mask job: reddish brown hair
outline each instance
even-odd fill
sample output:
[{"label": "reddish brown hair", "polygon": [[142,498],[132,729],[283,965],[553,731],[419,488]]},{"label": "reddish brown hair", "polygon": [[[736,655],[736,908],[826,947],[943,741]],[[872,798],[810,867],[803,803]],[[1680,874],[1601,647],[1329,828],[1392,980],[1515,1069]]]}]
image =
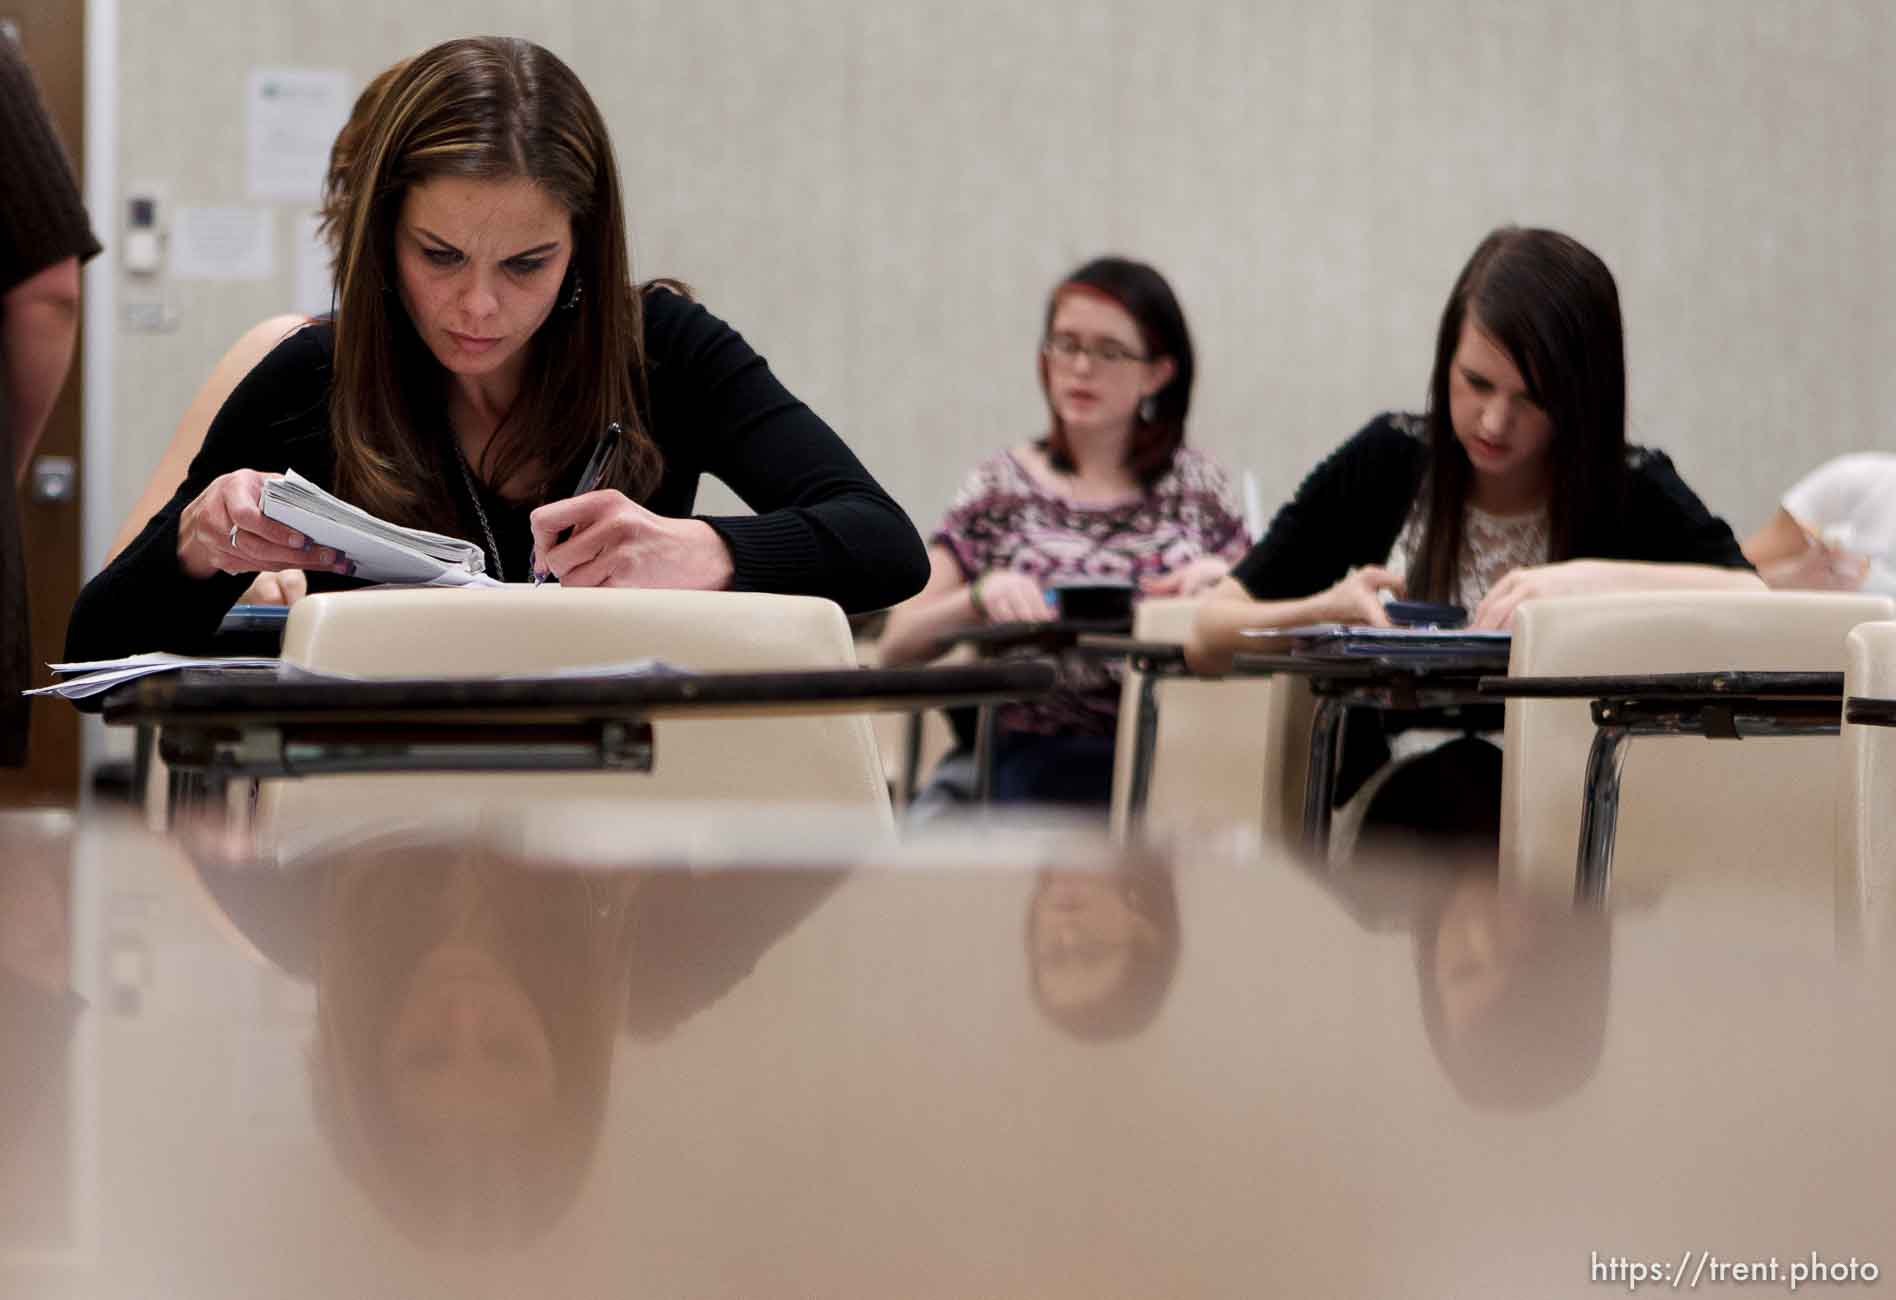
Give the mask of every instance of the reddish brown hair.
[{"label": "reddish brown hair", "polygon": [[[1176,450],[1183,445],[1195,369],[1192,341],[1180,306],[1167,281],[1152,266],[1119,257],[1101,257],[1082,266],[1060,282],[1049,297],[1042,338],[1049,334],[1059,305],[1069,293],[1088,293],[1104,299],[1130,315],[1139,329],[1148,359],[1171,358],[1175,370],[1170,379],[1153,397],[1152,419],[1137,418],[1126,453],[1125,468],[1149,488],[1170,469]],[[1050,429],[1040,444],[1054,469],[1070,474],[1075,468],[1066,434],[1049,396]],[[1048,395],[1047,359],[1043,350],[1038,356],[1038,373],[1043,395]]]}]

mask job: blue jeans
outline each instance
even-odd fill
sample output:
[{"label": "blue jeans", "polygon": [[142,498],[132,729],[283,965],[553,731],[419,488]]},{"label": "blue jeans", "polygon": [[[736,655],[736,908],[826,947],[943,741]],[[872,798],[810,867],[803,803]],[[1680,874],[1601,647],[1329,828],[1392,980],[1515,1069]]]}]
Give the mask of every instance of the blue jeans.
[{"label": "blue jeans", "polygon": [[997,736],[992,789],[995,803],[1033,803],[1106,807],[1110,801],[1114,759],[1114,739],[1107,737],[1080,735],[1048,735],[1010,731]]}]

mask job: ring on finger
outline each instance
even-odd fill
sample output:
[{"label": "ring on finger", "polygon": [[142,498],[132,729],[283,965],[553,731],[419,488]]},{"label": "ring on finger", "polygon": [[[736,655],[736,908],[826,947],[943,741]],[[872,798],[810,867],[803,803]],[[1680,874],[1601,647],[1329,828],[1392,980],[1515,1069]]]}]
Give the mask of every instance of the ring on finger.
[{"label": "ring on finger", "polygon": [[237,524],[233,523],[228,534],[228,544],[230,548],[234,549],[236,545],[239,528]]}]

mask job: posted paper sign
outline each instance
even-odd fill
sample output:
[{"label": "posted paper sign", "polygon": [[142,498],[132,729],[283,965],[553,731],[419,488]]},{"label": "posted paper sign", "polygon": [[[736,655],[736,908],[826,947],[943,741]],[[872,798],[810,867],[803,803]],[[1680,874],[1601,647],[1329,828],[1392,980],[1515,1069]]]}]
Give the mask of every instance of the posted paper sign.
[{"label": "posted paper sign", "polygon": [[174,211],[172,237],[172,274],[180,280],[239,281],[271,279],[276,273],[275,229],[272,209],[236,206],[181,206]]},{"label": "posted paper sign", "polygon": [[331,146],[347,118],[349,107],[347,73],[334,69],[256,68],[249,73],[247,98],[248,197],[254,200],[317,201]]}]

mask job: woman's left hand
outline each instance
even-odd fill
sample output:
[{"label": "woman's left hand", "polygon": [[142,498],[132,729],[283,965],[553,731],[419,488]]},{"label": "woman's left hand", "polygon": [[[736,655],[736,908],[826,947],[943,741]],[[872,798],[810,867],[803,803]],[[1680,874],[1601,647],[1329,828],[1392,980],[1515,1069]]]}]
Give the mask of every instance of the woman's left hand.
[{"label": "woman's left hand", "polygon": [[[661,517],[618,492],[607,488],[539,507],[530,514],[536,566],[557,576],[563,586],[586,587],[605,586],[712,590],[729,586],[734,562],[722,537],[702,520]],[[564,543],[557,540],[562,530],[573,530]]]},{"label": "woman's left hand", "polygon": [[1140,581],[1141,593],[1148,596],[1168,596],[1191,597],[1200,595],[1217,585],[1229,572],[1230,562],[1218,557],[1205,556],[1164,574],[1144,577]]},{"label": "woman's left hand", "polygon": [[1523,601],[1540,597],[1579,595],[1622,589],[1624,584],[1612,581],[1612,569],[1604,562],[1582,559],[1516,569],[1507,573],[1489,590],[1472,615],[1469,625],[1474,630],[1510,630],[1514,612]]}]

